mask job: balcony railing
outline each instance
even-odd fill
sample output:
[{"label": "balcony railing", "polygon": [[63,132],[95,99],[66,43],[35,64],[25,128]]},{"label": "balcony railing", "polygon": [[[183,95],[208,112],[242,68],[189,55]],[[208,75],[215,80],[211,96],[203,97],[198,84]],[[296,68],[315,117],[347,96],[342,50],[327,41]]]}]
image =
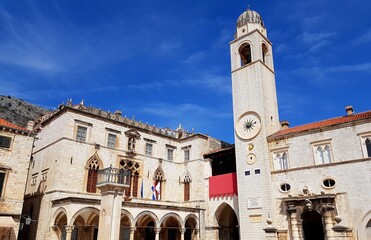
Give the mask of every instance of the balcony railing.
[{"label": "balcony railing", "polygon": [[209,196],[210,198],[215,197],[229,196],[238,195],[237,188],[237,182],[236,173],[230,173],[226,174],[209,177]]},{"label": "balcony railing", "polygon": [[130,180],[131,172],[126,170],[114,168],[109,167],[104,169],[98,170],[98,172],[97,185],[101,185],[110,183],[113,184],[123,185],[123,187],[129,187],[130,185]]}]

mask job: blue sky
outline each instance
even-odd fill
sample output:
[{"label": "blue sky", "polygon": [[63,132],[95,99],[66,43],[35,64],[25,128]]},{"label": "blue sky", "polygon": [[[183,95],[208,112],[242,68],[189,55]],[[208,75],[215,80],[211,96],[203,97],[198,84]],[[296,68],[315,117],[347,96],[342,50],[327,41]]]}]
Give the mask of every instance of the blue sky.
[{"label": "blue sky", "polygon": [[[95,0],[68,0],[32,1],[2,0],[0,6],[0,94],[14,96],[52,109],[71,97],[76,104],[83,98],[86,105],[112,111],[119,109],[127,116],[161,127],[176,128],[180,122],[186,130],[205,133],[229,142],[233,142],[233,127],[229,43],[233,38],[237,18],[247,7],[247,1],[195,0],[174,1],[120,0],[101,1]],[[250,1],[251,8],[261,14],[268,31],[268,37],[273,44],[280,119],[289,121],[292,126],[343,115],[345,105],[353,105],[356,112],[370,110],[371,62],[371,1],[367,0],[320,0],[283,0],[279,1]]]}]

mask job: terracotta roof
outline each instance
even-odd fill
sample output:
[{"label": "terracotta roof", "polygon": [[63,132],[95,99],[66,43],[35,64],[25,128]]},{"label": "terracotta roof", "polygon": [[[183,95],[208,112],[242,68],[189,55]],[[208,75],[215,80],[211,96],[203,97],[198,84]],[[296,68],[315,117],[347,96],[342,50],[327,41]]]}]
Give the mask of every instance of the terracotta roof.
[{"label": "terracotta roof", "polygon": [[18,126],[7,121],[1,118],[0,119],[0,126],[3,127],[14,129],[22,131],[27,131],[27,132],[29,131],[25,128]]},{"label": "terracotta roof", "polygon": [[363,112],[361,113],[343,116],[325,120],[298,126],[286,129],[281,130],[274,134],[268,137],[268,139],[271,139],[288,135],[301,133],[313,130],[320,129],[337,125],[345,123],[355,122],[360,120],[371,119],[371,111],[366,111],[368,112]]}]

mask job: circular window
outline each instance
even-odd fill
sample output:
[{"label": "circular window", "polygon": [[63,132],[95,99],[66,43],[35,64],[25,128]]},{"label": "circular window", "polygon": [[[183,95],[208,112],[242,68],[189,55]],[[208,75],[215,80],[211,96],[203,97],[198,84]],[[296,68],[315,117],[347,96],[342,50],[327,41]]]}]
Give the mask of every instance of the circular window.
[{"label": "circular window", "polygon": [[291,185],[287,183],[282,184],[280,185],[280,189],[282,192],[286,192],[290,191],[291,187]]},{"label": "circular window", "polygon": [[327,178],[325,179],[324,179],[322,183],[323,187],[328,188],[332,188],[336,185],[336,181],[332,178]]}]

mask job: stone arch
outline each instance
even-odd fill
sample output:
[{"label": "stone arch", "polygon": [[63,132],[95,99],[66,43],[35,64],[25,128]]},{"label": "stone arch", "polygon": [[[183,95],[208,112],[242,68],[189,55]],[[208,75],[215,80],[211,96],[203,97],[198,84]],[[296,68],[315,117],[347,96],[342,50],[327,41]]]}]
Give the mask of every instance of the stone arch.
[{"label": "stone arch", "polygon": [[357,236],[359,240],[366,240],[371,239],[371,210],[369,210],[363,217],[360,221],[357,228]]},{"label": "stone arch", "polygon": [[180,227],[183,227],[184,225],[184,223],[180,216],[178,214],[170,212],[170,213],[165,214],[161,219],[160,222],[160,224],[164,223],[168,218],[172,217],[177,220],[178,223]]},{"label": "stone arch", "polygon": [[153,178],[155,190],[154,193],[154,199],[156,200],[160,200],[164,198],[165,180],[165,175],[161,165],[156,169],[156,170],[154,173]]},{"label": "stone arch", "polygon": [[130,239],[130,233],[132,228],[135,227],[134,222],[135,221],[131,214],[131,213],[126,210],[122,209],[121,211],[120,228],[120,239]]},{"label": "stone arch", "polygon": [[100,213],[98,209],[93,207],[85,207],[85,208],[78,210],[73,216],[69,222],[69,225],[73,225],[74,222],[78,216],[91,213],[97,214],[99,216]]},{"label": "stone arch", "polygon": [[65,236],[66,233],[65,228],[68,222],[67,212],[65,208],[61,207],[55,211],[55,212],[53,216],[52,229],[53,229],[52,236],[53,237],[54,235],[55,239],[62,239],[62,236]]},{"label": "stone arch", "polygon": [[81,209],[74,214],[69,223],[71,223],[68,225],[74,226],[72,233],[72,237],[74,238],[83,239],[96,239],[96,238],[98,234],[99,216],[99,210],[95,208],[91,207],[88,207]]},{"label": "stone arch", "polygon": [[171,212],[172,213],[168,213],[162,217],[160,221],[161,227],[160,235],[160,239],[165,239],[180,240],[183,228],[183,222],[181,218],[178,214]]},{"label": "stone arch", "polygon": [[238,47],[238,51],[240,58],[241,63],[241,67],[246,65],[252,62],[253,61],[252,54],[252,44],[250,42],[246,41],[245,41]]},{"label": "stone arch", "polygon": [[237,215],[232,207],[228,204],[224,202],[219,205],[219,206],[215,212],[215,219],[219,228],[219,239],[228,239],[239,240],[239,223]]},{"label": "stone arch", "polygon": [[142,239],[144,235],[148,240],[155,240],[155,236],[160,226],[158,217],[153,213],[149,211],[142,211],[135,219],[135,223],[136,229],[134,237],[134,239]]},{"label": "stone arch", "polygon": [[185,229],[185,233],[184,238],[186,240],[193,240],[197,239],[197,236],[199,232],[198,225],[198,220],[197,216],[193,214],[188,214],[184,220],[184,224],[183,228]]},{"label": "stone arch", "polygon": [[165,175],[163,170],[161,166],[159,166],[155,171],[153,176],[153,180],[157,180],[164,181],[165,179]]}]

